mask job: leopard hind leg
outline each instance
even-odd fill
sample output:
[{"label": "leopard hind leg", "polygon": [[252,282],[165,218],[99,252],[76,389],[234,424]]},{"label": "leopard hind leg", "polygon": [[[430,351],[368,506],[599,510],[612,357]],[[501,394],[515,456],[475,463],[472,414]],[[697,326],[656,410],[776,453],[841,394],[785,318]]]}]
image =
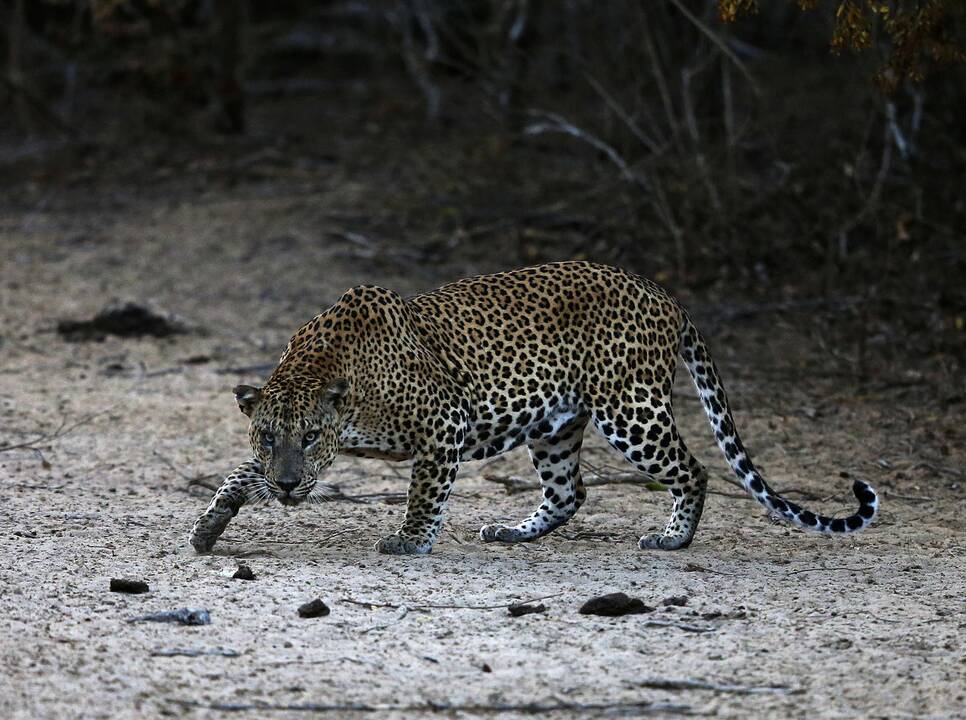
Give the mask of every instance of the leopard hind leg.
[{"label": "leopard hind leg", "polygon": [[663,533],[642,536],[638,544],[641,549],[677,550],[688,547],[692,541],[704,507],[707,485],[707,472],[703,465],[693,457],[681,439],[676,428],[670,404],[653,395],[642,397],[638,394],[639,402],[615,412],[611,406],[597,408],[593,415],[595,426],[602,436],[636,468],[668,489],[673,499],[671,515]]}]

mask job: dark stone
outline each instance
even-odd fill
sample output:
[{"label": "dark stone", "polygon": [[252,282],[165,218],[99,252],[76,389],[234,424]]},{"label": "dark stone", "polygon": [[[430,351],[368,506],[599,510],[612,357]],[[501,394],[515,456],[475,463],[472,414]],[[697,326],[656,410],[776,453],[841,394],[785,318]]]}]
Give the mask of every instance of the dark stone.
[{"label": "dark stone", "polygon": [[594,598],[586,602],[579,610],[580,614],[587,614],[605,616],[619,616],[652,612],[654,608],[647,606],[639,598],[631,598],[621,591]]},{"label": "dark stone", "polygon": [[245,564],[239,564],[237,569],[231,578],[235,579],[246,580],[250,581],[255,580],[255,575],[249,566]]},{"label": "dark stone", "polygon": [[329,615],[330,611],[329,607],[320,599],[315,599],[302,605],[298,609],[298,615],[303,618],[310,618],[321,617]]},{"label": "dark stone", "polygon": [[110,591],[117,592],[135,594],[145,593],[149,591],[149,586],[145,582],[138,580],[134,580],[115,578],[110,579]]},{"label": "dark stone", "polygon": [[535,605],[522,603],[520,604],[513,604],[508,607],[509,614],[514,617],[518,617],[529,614],[540,613],[546,612],[547,608],[544,604],[540,603]]}]

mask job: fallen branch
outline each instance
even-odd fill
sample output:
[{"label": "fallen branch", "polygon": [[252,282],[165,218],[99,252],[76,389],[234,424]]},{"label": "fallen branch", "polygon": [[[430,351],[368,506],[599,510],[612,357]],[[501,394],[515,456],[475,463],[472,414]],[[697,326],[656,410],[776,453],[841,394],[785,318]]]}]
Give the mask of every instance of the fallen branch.
[{"label": "fallen branch", "polygon": [[105,410],[100,412],[87,415],[72,424],[68,424],[68,420],[65,415],[56,429],[49,433],[41,434],[32,440],[4,445],[0,445],[0,452],[22,449],[30,449],[35,450],[40,445],[44,445],[63,437],[79,427],[89,423],[95,418],[107,411]]},{"label": "fallen branch", "polygon": [[802,691],[783,686],[743,686],[713,683],[706,681],[690,679],[672,679],[655,678],[643,680],[637,683],[640,687],[667,690],[709,690],[719,692],[742,694],[765,694],[769,693],[782,694],[794,694]]},{"label": "fallen branch", "polygon": [[835,566],[831,567],[826,567],[804,568],[785,572],[784,575],[791,575],[809,572],[820,571],[840,571],[865,572],[870,569],[867,567],[860,568],[839,566]]},{"label": "fallen branch", "polygon": [[938,474],[947,474],[959,478],[966,478],[966,472],[959,471],[948,467],[938,466],[926,461],[921,461],[910,466],[910,470],[926,469]]},{"label": "fallen branch", "polygon": [[186,481],[185,490],[191,487],[196,486],[205,488],[215,493],[220,487],[217,485],[206,481],[219,476],[217,474],[197,475],[193,477],[187,475],[176,466],[164,455],[155,450],[153,453],[168,469]]},{"label": "fallen branch", "polygon": [[386,492],[364,493],[356,495],[348,495],[336,490],[334,492],[326,493],[325,498],[319,502],[345,502],[361,504],[368,504],[382,502],[386,504],[401,504],[407,501],[407,492]]},{"label": "fallen branch", "polygon": [[[628,472],[610,475],[594,476],[584,479],[583,483],[585,487],[590,487],[617,484],[624,484],[644,486],[655,483],[649,481],[641,474]],[[541,489],[539,482],[514,475],[506,476],[484,475],[484,480],[502,485],[508,494],[514,494],[522,492],[536,491]],[[664,485],[659,487],[664,490]]]},{"label": "fallen branch", "polygon": [[456,609],[487,610],[508,608],[512,605],[524,605],[559,596],[562,592],[518,601],[511,601],[499,604],[485,605],[459,604],[401,604],[364,601],[344,597],[341,601],[351,604],[372,608],[388,608],[399,609],[405,607],[411,610]]},{"label": "fallen branch", "polygon": [[335,704],[311,703],[274,704],[264,703],[210,703],[172,698],[166,700],[183,707],[230,712],[257,711],[278,711],[320,713],[396,713],[411,717],[421,713],[474,714],[496,715],[514,713],[534,715],[556,712],[612,712],[619,711],[625,714],[648,713],[668,714],[673,713],[691,715],[691,706],[685,705],[652,702],[648,700],[586,703],[567,702],[497,703],[492,704],[470,703],[464,704],[427,701],[421,704],[400,705],[386,704],[341,703]]}]

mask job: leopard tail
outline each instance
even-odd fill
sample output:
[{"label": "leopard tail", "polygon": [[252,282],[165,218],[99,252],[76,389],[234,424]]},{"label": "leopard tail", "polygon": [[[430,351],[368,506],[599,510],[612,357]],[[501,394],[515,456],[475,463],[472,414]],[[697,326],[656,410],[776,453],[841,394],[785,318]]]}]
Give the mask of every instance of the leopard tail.
[{"label": "leopard tail", "polygon": [[856,513],[844,518],[827,517],[810,511],[782,497],[771,488],[756,469],[739,436],[719,374],[703,338],[684,311],[681,332],[680,353],[694,382],[702,405],[710,421],[718,444],[732,469],[741,481],[744,487],[756,500],[770,511],[796,526],[806,530],[827,534],[853,533],[862,530],[873,522],[878,512],[879,502],[877,494],[870,485],[860,480],[853,482],[853,492],[860,504]]}]

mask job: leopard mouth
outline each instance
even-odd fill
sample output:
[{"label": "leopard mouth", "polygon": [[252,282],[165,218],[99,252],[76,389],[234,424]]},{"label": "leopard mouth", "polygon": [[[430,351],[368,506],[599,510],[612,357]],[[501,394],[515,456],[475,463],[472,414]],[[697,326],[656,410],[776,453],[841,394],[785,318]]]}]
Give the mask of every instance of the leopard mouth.
[{"label": "leopard mouth", "polygon": [[281,504],[287,506],[296,506],[304,502],[306,496],[296,496],[289,493],[284,493],[276,496]]}]

